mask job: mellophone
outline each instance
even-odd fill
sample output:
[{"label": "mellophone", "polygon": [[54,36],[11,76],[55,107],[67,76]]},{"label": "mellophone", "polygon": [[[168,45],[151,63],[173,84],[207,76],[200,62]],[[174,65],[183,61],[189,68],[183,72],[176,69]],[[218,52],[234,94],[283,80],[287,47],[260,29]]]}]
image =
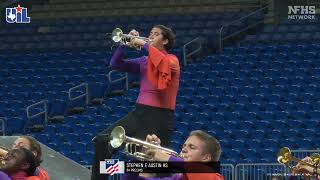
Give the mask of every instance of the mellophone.
[{"label": "mellophone", "polygon": [[125,144],[125,153],[126,155],[134,157],[140,160],[145,161],[145,160],[150,161],[154,160],[152,157],[144,152],[147,149],[152,149],[152,148],[160,150],[170,155],[172,155],[178,157],[183,158],[183,156],[178,154],[178,153],[170,149],[162,147],[161,146],[146,142],[135,138],[129,137],[125,135],[125,129],[121,126],[117,126],[112,130],[111,135],[110,145],[114,148],[118,148],[124,144]]}]

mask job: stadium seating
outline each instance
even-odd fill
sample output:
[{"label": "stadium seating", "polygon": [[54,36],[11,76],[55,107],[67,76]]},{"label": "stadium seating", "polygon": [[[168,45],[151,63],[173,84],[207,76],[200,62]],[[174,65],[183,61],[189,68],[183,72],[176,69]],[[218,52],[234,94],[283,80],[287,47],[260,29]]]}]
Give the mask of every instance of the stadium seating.
[{"label": "stadium seating", "polygon": [[[222,54],[212,55],[197,64],[190,64],[182,72],[180,88],[177,103],[175,129],[172,142],[175,149],[179,149],[182,139],[193,129],[203,129],[210,132],[220,139],[224,152],[222,162],[234,163],[245,162],[275,162],[274,157],[269,154],[284,146],[288,146],[298,149],[316,148],[317,140],[309,141],[318,134],[314,130],[318,125],[316,121],[320,114],[318,108],[319,97],[317,91],[319,75],[317,69],[319,65],[314,59],[318,57],[312,53],[315,49],[301,52],[301,59],[292,59],[287,56],[279,61],[277,57],[280,53],[285,54],[290,52],[282,46],[273,45],[272,49],[268,50],[268,45],[249,45],[255,48],[265,48],[264,52],[249,53],[245,51],[240,53],[243,59],[239,59],[239,53],[233,55],[233,51],[240,51],[237,47],[229,48]],[[124,95],[107,99],[103,106],[89,108],[84,115],[66,117],[62,128],[58,125],[50,125],[46,127],[44,133],[34,133],[35,137],[41,136],[45,133],[50,133],[51,129],[56,129],[57,133],[66,134],[66,131],[74,134],[85,133],[80,142],[87,142],[98,132],[130,111],[133,107],[138,92],[136,88],[130,90]],[[285,44],[290,49],[294,49],[304,45],[303,44]],[[72,148],[82,154],[81,148],[76,147],[71,143]],[[201,68],[208,69],[209,73],[201,74]],[[57,147],[59,142],[48,142],[53,147]],[[92,153],[92,145],[87,144],[86,149]],[[90,159],[75,159],[81,162],[90,162]],[[70,145],[62,146],[61,152],[65,152],[64,148],[69,149]],[[304,129],[303,135],[299,133],[299,129]],[[300,138],[301,143],[296,143]],[[193,122],[191,127],[189,122]],[[88,130],[83,133],[83,129]],[[247,149],[251,149],[249,154]]]}]

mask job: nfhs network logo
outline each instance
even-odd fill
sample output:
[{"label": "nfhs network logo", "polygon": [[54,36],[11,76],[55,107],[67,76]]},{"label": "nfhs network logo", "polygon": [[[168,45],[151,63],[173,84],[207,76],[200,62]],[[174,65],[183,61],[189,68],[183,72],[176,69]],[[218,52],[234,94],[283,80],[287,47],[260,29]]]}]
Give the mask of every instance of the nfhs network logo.
[{"label": "nfhs network logo", "polygon": [[315,19],[316,9],[316,7],[314,6],[288,6],[288,19]]},{"label": "nfhs network logo", "polygon": [[6,21],[9,23],[30,23],[30,17],[27,16],[27,8],[21,7],[20,8],[20,3],[17,7],[11,8],[6,8]]},{"label": "nfhs network logo", "polygon": [[107,159],[104,161],[100,161],[100,174],[107,174],[111,175],[118,174],[123,174],[124,172],[124,162],[122,161],[117,160],[119,159]]}]

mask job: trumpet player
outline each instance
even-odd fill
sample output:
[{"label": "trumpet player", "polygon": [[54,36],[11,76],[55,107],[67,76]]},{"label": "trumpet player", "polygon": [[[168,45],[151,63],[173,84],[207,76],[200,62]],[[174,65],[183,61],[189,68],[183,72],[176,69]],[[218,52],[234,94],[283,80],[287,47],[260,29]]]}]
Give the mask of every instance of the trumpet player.
[{"label": "trumpet player", "polygon": [[[110,133],[115,126],[123,126],[129,135],[138,138],[143,139],[148,134],[158,134],[166,147],[170,147],[170,136],[173,129],[173,121],[177,92],[179,87],[180,69],[178,57],[168,52],[173,46],[175,41],[175,35],[171,29],[163,25],[155,25],[152,29],[147,40],[139,37],[139,33],[135,30],[130,31],[131,38],[129,43],[125,45],[120,45],[115,52],[111,60],[112,69],[116,70],[140,75],[140,90],[139,95],[136,101],[135,109],[96,136],[93,140],[95,147],[94,161],[91,179],[94,180],[106,179],[105,175],[99,174],[99,161],[110,158],[113,153],[113,149],[108,145]],[[123,60],[123,52],[129,47],[142,47],[148,52],[148,56],[144,56],[136,59]]]},{"label": "trumpet player", "polygon": [[[146,153],[151,156],[154,160],[159,161],[192,162],[206,162],[215,161],[215,162],[219,161],[221,153],[221,149],[219,141],[217,139],[201,130],[195,130],[197,131],[192,131],[187,139],[184,143],[182,147],[180,155],[183,158],[181,159],[163,152],[158,149],[152,149],[146,150]],[[218,173],[187,173],[185,174],[176,174],[170,177],[158,178],[147,178],[147,174],[130,174],[125,174],[123,180],[222,180],[224,179],[222,175]],[[157,144],[155,145],[160,145],[161,141],[156,135],[147,135],[146,140],[147,142]]]}]

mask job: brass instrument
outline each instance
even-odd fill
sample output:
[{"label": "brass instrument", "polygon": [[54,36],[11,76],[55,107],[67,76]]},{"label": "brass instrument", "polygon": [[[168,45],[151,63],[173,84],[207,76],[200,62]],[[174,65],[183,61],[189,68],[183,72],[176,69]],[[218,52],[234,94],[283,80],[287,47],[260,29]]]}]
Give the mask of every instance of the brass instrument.
[{"label": "brass instrument", "polygon": [[[128,34],[124,34],[122,30],[119,28],[115,28],[112,32],[112,37],[111,37],[114,42],[119,42],[124,45],[129,45],[131,40],[131,39],[136,38],[141,39],[147,42],[151,42],[152,40],[148,38],[144,37],[130,35]],[[141,47],[140,47],[136,47],[134,48],[141,49]]]},{"label": "brass instrument", "polygon": [[2,169],[2,168],[5,164],[4,160],[4,156],[0,156],[0,169]]},{"label": "brass instrument", "polygon": [[297,158],[297,157],[292,156],[291,153],[290,149],[288,147],[284,147],[280,149],[277,155],[277,160],[278,162],[287,166],[292,170],[295,170],[295,166],[290,166],[289,164],[291,161],[306,165],[311,167],[314,168],[318,166],[319,166],[320,158],[320,154],[316,153],[313,153],[310,157],[312,161],[312,163],[309,163]]},{"label": "brass instrument", "polygon": [[[4,154],[0,154],[0,170],[5,164],[4,157],[5,159],[4,155],[5,156]],[[0,150],[5,151],[9,152],[7,151],[10,150],[2,146],[0,146]]]},{"label": "brass instrument", "polygon": [[123,144],[125,143],[125,153],[130,156],[132,156],[138,159],[143,161],[145,160],[150,161],[154,160],[151,156],[144,153],[143,150],[146,149],[152,148],[161,150],[170,155],[183,158],[178,154],[178,153],[170,149],[166,148],[144,141],[135,138],[129,137],[125,135],[125,129],[121,126],[117,126],[112,130],[111,135],[110,145],[114,148],[118,148],[119,147]]}]

